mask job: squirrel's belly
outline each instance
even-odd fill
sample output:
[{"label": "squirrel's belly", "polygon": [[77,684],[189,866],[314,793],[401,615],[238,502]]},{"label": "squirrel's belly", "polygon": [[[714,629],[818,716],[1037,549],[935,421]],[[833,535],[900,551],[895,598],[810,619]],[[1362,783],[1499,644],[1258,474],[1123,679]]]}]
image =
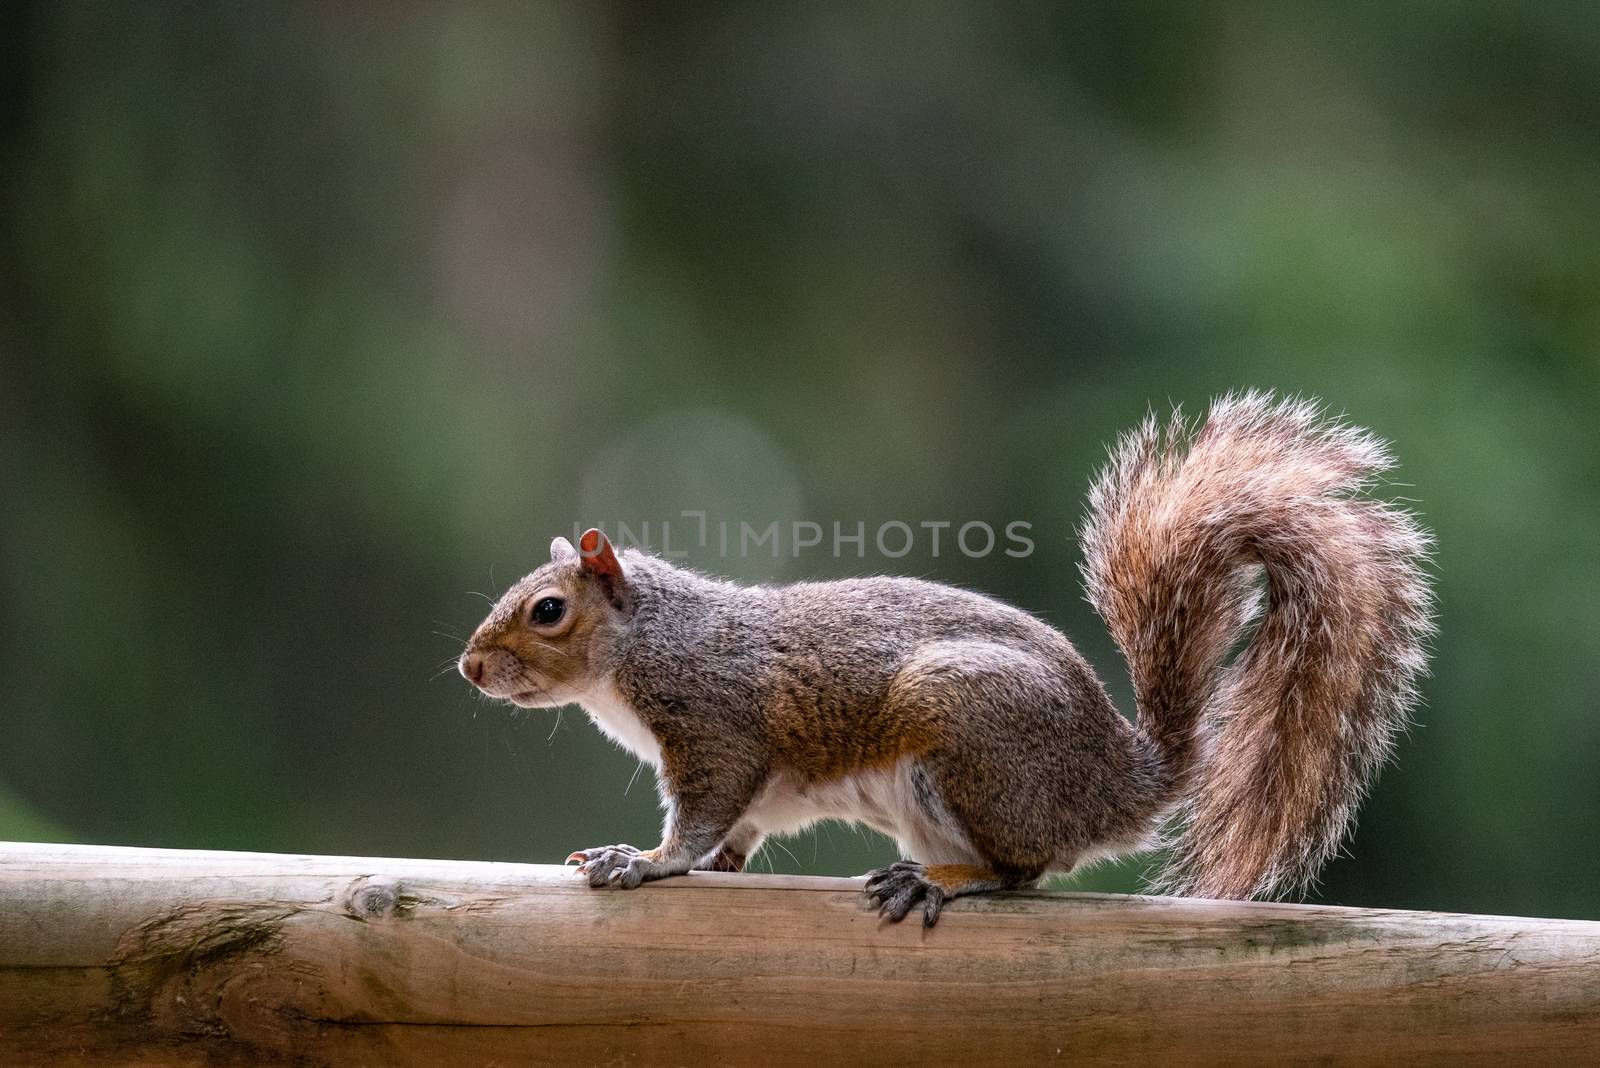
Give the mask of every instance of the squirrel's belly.
[{"label": "squirrel's belly", "polygon": [[972,863],[977,856],[965,833],[931,790],[912,757],[889,767],[866,769],[821,782],[804,782],[783,771],[772,776],[747,811],[744,818],[767,834],[792,833],[824,819],[860,822],[896,839],[904,855],[925,863]]}]

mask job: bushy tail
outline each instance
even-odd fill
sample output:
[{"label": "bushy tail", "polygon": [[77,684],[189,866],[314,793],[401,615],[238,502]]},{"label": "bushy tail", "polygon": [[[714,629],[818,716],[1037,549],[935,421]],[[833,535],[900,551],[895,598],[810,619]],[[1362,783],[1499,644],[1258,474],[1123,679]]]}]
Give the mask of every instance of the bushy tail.
[{"label": "bushy tail", "polygon": [[[1357,495],[1393,461],[1385,445],[1364,431],[1327,419],[1316,404],[1252,392],[1221,398],[1196,431],[1177,412],[1163,428],[1153,416],[1120,441],[1092,490],[1083,539],[1087,592],[1131,667],[1140,728],[1161,755],[1183,826],[1157,888],[1192,896],[1245,898],[1303,889],[1337,847],[1357,805],[1407,720],[1431,631],[1431,594],[1423,571],[1431,540],[1406,511]],[[1229,663],[1228,653],[1257,615],[1261,619],[1248,646]]]}]

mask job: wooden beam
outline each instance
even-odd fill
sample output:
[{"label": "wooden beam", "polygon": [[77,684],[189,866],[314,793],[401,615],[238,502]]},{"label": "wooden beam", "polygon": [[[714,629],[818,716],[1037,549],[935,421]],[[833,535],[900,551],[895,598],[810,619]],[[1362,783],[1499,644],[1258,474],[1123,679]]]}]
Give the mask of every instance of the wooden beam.
[{"label": "wooden beam", "polygon": [[697,874],[625,892],[591,890],[562,867],[0,843],[0,1064],[481,1064],[902,1065],[1120,1062],[1203,1063],[1542,1062],[1600,1058],[1600,923],[1044,892],[961,899],[930,932],[913,923],[885,926],[861,906],[856,879]]}]

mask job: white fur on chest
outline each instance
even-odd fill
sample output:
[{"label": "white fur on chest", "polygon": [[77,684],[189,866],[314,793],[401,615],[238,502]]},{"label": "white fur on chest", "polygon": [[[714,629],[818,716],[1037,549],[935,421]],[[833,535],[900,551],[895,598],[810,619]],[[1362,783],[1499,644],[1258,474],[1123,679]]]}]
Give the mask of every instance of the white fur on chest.
[{"label": "white fur on chest", "polygon": [[593,687],[575,699],[601,731],[622,747],[658,769],[662,760],[659,742],[644,722],[611,684],[607,683]]}]

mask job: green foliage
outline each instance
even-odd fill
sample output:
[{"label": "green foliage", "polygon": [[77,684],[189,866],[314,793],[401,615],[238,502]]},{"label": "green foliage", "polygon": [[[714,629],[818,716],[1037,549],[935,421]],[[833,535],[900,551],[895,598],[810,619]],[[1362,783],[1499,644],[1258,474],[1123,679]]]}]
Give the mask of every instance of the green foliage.
[{"label": "green foliage", "polygon": [[[981,587],[1045,615],[1077,638],[1128,707],[1122,665],[1079,594],[1073,529],[1102,446],[1146,410],[1250,385],[1314,394],[1397,443],[1400,486],[1438,533],[1441,630],[1427,705],[1324,891],[1344,903],[1598,917],[1600,578],[1600,211],[1600,8],[1559,5],[1005,5],[955,2],[918,6],[435,6],[394,14],[325,6],[13,5],[4,84],[0,325],[0,739],[0,835],[138,844],[549,860],[593,842],[654,838],[652,784],[576,714],[520,716],[474,699],[447,664],[491,598],[575,524],[658,521],[690,508],[736,522],[1031,521],[1038,551],[1025,560],[959,554],[730,559],[692,546],[691,562],[750,580],[897,571]],[[858,871],[892,850],[879,838],[831,827],[767,853],[778,870]],[[1079,885],[1131,888],[1139,864],[1087,874]]]}]

